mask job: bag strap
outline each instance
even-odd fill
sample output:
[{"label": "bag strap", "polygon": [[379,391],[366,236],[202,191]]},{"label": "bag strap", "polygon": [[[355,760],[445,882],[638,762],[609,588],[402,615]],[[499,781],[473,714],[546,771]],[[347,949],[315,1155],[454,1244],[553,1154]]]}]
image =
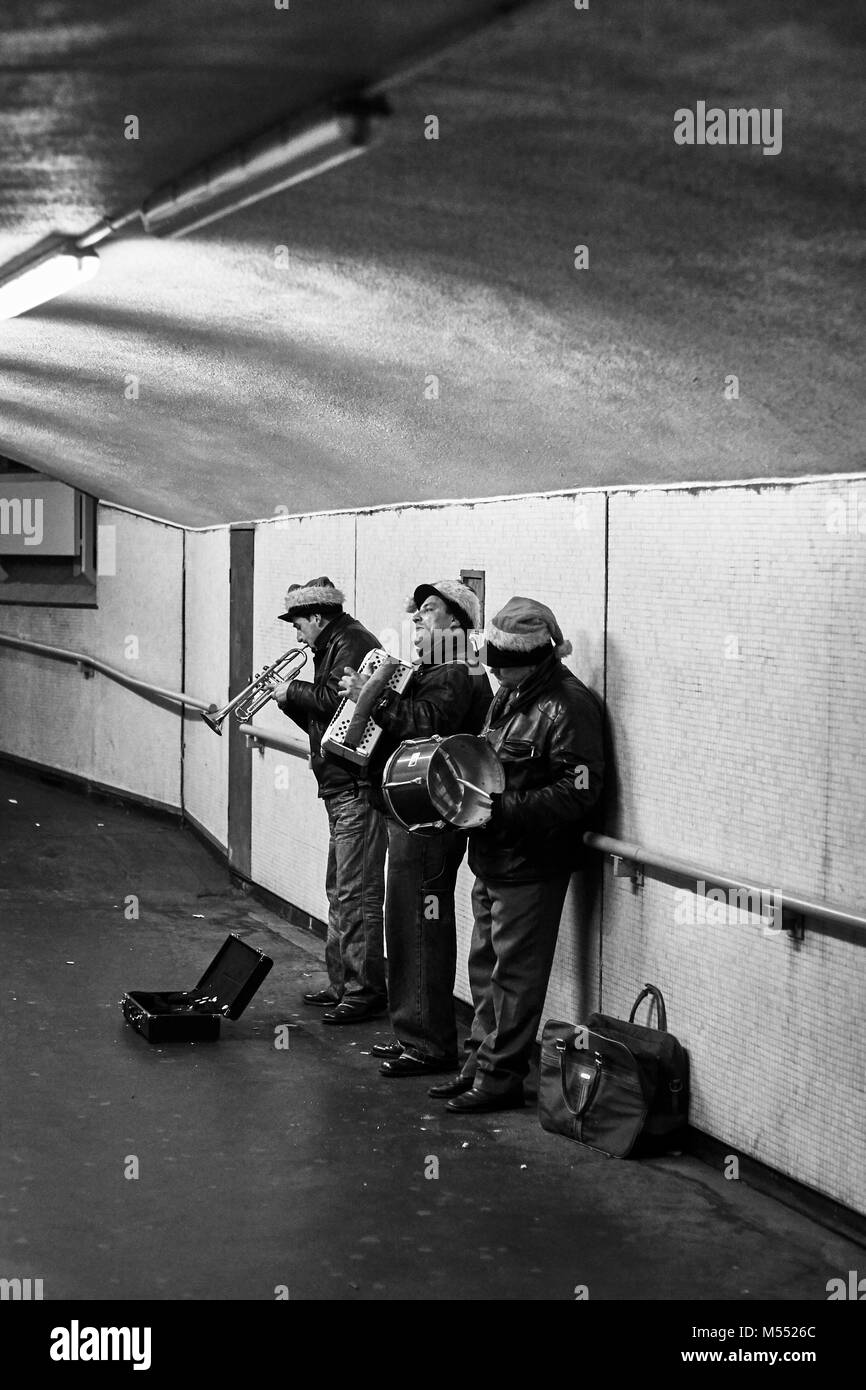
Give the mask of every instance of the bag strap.
[{"label": "bag strap", "polygon": [[[648,997],[655,1001],[656,1007],[658,1031],[667,1032],[667,1024],[665,1003],[661,991],[654,985],[647,983],[633,1004],[629,1017],[629,1023],[633,1023],[639,1006],[644,999]],[[651,1018],[652,1003],[650,1003],[648,1017]]]},{"label": "bag strap", "polygon": [[563,1101],[567,1110],[575,1118],[581,1117],[593,1098],[599,1083],[603,1066],[603,1059],[598,1052],[594,1052],[595,1068],[593,1078],[589,1085],[581,1087],[582,1097],[577,1109],[573,1108],[568,1100],[566,1065],[566,1059],[567,1045],[564,1039],[558,1038],[555,1043],[560,1055],[560,1072]]}]

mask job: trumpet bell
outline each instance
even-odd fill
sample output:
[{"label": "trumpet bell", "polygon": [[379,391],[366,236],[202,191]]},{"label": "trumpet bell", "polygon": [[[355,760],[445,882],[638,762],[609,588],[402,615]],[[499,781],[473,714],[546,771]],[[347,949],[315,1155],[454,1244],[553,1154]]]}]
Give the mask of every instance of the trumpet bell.
[{"label": "trumpet bell", "polygon": [[254,714],[273,698],[276,684],[295,679],[305,664],[309,653],[308,647],[291,648],[269,667],[258,673],[251,682],[221,710],[214,706],[209,710],[200,712],[203,720],[214,732],[221,736],[223,723],[230,713],[234,714],[239,723],[248,723]]}]

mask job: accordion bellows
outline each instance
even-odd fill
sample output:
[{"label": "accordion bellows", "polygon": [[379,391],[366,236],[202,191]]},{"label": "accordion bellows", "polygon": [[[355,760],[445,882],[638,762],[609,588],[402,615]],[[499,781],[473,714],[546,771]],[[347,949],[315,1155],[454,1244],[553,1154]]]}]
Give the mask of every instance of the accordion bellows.
[{"label": "accordion bellows", "polygon": [[376,699],[388,688],[402,694],[408,685],[413,673],[412,666],[398,661],[383,649],[372,649],[364,658],[359,667],[359,674],[372,677],[357,702],[348,697],[341,702],[322,738],[321,748],[361,766],[368,764],[383,732],[368,713]]}]

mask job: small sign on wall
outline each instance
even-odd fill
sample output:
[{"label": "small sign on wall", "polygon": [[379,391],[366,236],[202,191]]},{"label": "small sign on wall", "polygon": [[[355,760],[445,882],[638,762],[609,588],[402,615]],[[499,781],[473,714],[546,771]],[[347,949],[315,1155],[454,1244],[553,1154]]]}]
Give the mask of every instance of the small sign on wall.
[{"label": "small sign on wall", "polygon": [[485,570],[475,570],[461,569],[460,574],[461,582],[467,585],[476,595],[478,599],[480,616],[479,621],[479,627],[483,629],[485,620],[485,596],[486,583]]},{"label": "small sign on wall", "polygon": [[80,543],[76,489],[62,483],[45,479],[34,473],[25,475],[0,475],[0,555],[61,556],[78,556]]}]

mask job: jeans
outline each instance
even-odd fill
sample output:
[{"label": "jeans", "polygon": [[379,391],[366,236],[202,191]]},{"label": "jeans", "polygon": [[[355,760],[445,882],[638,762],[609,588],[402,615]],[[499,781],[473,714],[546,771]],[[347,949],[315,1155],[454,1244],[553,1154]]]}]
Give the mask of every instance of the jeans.
[{"label": "jeans", "polygon": [[454,896],[457,873],[466,848],[466,833],[447,829],[429,837],[410,833],[391,819],[387,823],[389,850],[385,924],[388,959],[388,980],[391,1023],[396,1036],[411,1054],[422,1059],[451,1060],[458,1056],[454,998],[456,962],[456,930]]},{"label": "jeans", "polygon": [[329,905],[326,962],[331,989],[337,998],[353,1002],[383,1003],[386,995],[383,948],[384,868],[387,840],[383,816],[370,804],[367,791],[356,792],[350,789],[324,799],[330,831],[326,886]]},{"label": "jeans", "polygon": [[480,1090],[501,1093],[519,1086],[529,1070],[530,1053],[537,1034],[549,981],[561,916],[570,876],[565,874],[552,879],[527,883],[485,882],[477,878],[471,895],[475,922],[467,967],[475,1013],[462,1072]]}]

